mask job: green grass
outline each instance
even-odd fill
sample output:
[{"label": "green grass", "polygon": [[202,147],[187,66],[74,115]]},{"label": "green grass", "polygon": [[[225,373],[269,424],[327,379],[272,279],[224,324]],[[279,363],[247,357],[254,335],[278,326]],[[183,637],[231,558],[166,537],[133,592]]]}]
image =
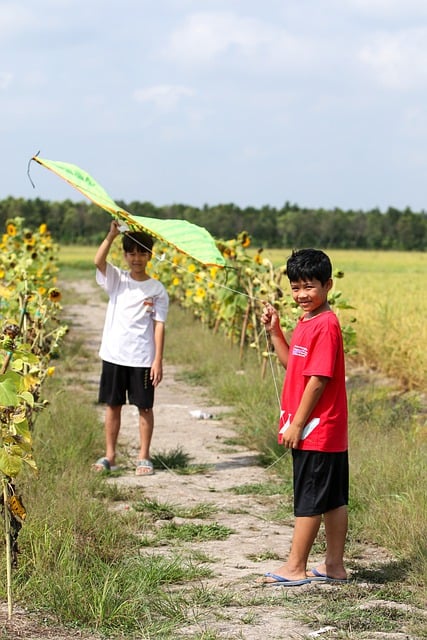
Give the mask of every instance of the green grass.
[{"label": "green grass", "polygon": [[246,494],[269,496],[282,495],[292,490],[292,486],[290,482],[283,483],[272,481],[271,482],[265,483],[245,484],[234,487],[230,490],[237,495],[248,495]]},{"label": "green grass", "polygon": [[[142,550],[140,531],[149,528],[153,518],[133,510],[111,514],[109,504],[114,501],[137,497],[131,489],[123,491],[106,484],[102,476],[92,473],[90,468],[94,451],[101,447],[102,428],[94,428],[99,422],[91,397],[81,389],[78,404],[75,400],[75,392],[67,391],[67,365],[73,366],[74,357],[71,353],[70,360],[61,362],[63,381],[54,378],[46,391],[50,407],[41,413],[36,423],[35,437],[35,458],[40,469],[40,480],[29,474],[20,478],[20,488],[29,515],[19,535],[20,554],[13,578],[13,600],[23,603],[29,610],[55,617],[61,624],[99,630],[113,637],[151,637],[174,638],[186,615],[187,603],[167,594],[168,585],[189,584],[209,575],[205,561],[179,554],[171,558],[153,553],[153,548]],[[208,516],[208,505],[199,504],[187,511],[175,508],[176,513],[186,517]],[[204,533],[206,538],[225,535],[224,530],[212,528]],[[5,567],[0,565],[0,594],[4,599]],[[202,528],[194,537],[204,535]]]},{"label": "green grass", "polygon": [[190,456],[180,447],[178,447],[174,450],[157,452],[153,453],[152,458],[153,465],[157,469],[171,469],[178,470],[187,468],[190,463]]},{"label": "green grass", "polygon": [[58,265],[60,269],[61,278],[67,273],[77,275],[81,272],[87,273],[90,270],[94,271],[94,259],[97,247],[69,245],[61,245],[58,258]]},{"label": "green grass", "polygon": [[[135,533],[135,522],[132,514],[111,516],[105,498],[110,496],[102,479],[89,473],[91,452],[95,444],[88,435],[96,418],[84,403],[76,405],[72,396],[62,395],[61,405],[44,414],[37,426],[37,451],[43,483],[28,477],[28,485],[22,489],[29,507],[30,517],[21,531],[19,565],[14,581],[15,597],[32,609],[54,615],[62,624],[97,629],[129,637],[140,633],[147,637],[174,637],[174,629],[182,624],[187,605],[177,597],[172,602],[163,587],[193,581],[209,575],[204,558],[201,562],[178,555],[173,558],[141,553],[141,540]],[[182,528],[186,539],[204,539],[223,538],[228,532],[212,525],[206,528]],[[174,508],[176,513],[188,517],[199,517],[208,513],[206,506],[196,504],[191,512]],[[56,425],[62,425],[59,434]]]},{"label": "green grass", "polygon": [[212,469],[212,465],[206,464],[194,464],[190,462],[191,458],[181,447],[171,451],[153,452],[152,457],[152,461],[155,469],[166,469],[180,475],[193,475],[206,473]]},{"label": "green grass", "polygon": [[166,503],[162,503],[156,500],[145,499],[133,503],[132,506],[136,511],[141,511],[145,513],[149,513],[153,519],[170,520],[175,517],[186,518],[205,518],[214,514],[217,510],[215,505],[207,503],[200,503],[192,507],[183,507],[178,505],[174,505]]},{"label": "green grass", "polygon": [[233,533],[233,530],[229,528],[214,522],[206,524],[186,523],[177,524],[173,522],[167,522],[158,529],[155,533],[144,536],[141,540],[142,546],[161,546],[168,543],[173,543],[178,544],[181,542],[200,542],[212,540],[223,540]]}]

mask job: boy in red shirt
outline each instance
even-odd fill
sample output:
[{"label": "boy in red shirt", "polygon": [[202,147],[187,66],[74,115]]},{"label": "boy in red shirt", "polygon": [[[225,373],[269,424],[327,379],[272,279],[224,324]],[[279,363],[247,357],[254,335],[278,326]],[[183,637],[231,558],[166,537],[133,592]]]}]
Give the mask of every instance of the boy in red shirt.
[{"label": "boy in red shirt", "polygon": [[[279,428],[279,443],[292,450],[293,464],[295,528],[288,560],[273,573],[267,573],[261,581],[271,585],[296,586],[315,581],[343,582],[347,580],[343,559],[348,522],[347,512],[349,483],[347,406],[343,341],[338,319],[329,306],[327,297],[332,285],[332,267],[329,258],[324,252],[313,249],[295,250],[286,263],[293,298],[304,312],[297,325],[288,344],[281,328],[278,314],[272,305],[266,303],[261,319],[271,337],[272,343],[280,362],[287,369],[281,399],[281,414]],[[320,526],[323,515],[327,548],[324,562],[307,572],[307,563],[310,551]]]}]

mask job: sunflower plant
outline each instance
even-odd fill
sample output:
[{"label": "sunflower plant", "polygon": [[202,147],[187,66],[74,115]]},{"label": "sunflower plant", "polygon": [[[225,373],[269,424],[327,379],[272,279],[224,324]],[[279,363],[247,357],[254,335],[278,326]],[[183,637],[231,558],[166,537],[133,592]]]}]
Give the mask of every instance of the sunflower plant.
[{"label": "sunflower plant", "polygon": [[[193,314],[215,331],[222,330],[233,342],[240,344],[241,360],[247,348],[255,349],[264,366],[266,355],[271,355],[268,339],[260,319],[263,303],[267,301],[274,305],[280,313],[282,327],[286,333],[292,332],[300,314],[299,308],[293,300],[289,290],[285,266],[276,266],[265,256],[262,247],[255,252],[248,251],[252,241],[248,233],[243,231],[236,238],[226,241],[218,241],[217,246],[228,262],[224,269],[203,267],[181,254],[175,254],[172,259],[162,262],[160,277],[167,288],[170,296],[182,306],[191,310]],[[353,324],[355,320],[351,318],[343,327],[343,332],[345,347],[348,353],[354,352],[356,336]],[[330,293],[329,302],[339,314],[341,310],[353,308],[342,297],[341,293],[335,289]],[[338,279],[344,276],[342,272],[336,271],[333,278]]]},{"label": "sunflower plant", "polygon": [[[25,465],[37,473],[37,466],[33,456],[32,436],[36,415],[46,405],[41,397],[41,388],[46,377],[52,374],[54,369],[50,364],[51,359],[57,356],[60,343],[68,328],[60,322],[61,293],[56,284],[58,246],[53,242],[47,227],[44,223],[35,231],[26,228],[24,218],[7,220],[6,230],[0,241],[0,448],[0,475],[3,485],[3,497],[2,502],[5,519],[8,587],[10,595],[10,571],[17,559],[17,535],[27,513],[15,489],[15,481]],[[11,601],[9,596],[9,613],[11,616]]]}]

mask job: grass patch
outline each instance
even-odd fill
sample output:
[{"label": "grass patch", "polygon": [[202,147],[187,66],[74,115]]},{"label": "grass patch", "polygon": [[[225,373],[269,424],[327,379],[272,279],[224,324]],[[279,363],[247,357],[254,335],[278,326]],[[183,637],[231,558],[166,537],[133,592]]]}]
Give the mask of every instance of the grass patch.
[{"label": "grass patch", "polygon": [[191,457],[180,447],[177,448],[169,452],[154,452],[151,458],[154,468],[162,470],[164,469],[171,470],[180,475],[193,475],[206,473],[212,469],[212,465],[206,464],[196,464],[190,463]]},{"label": "grass patch", "polygon": [[157,452],[153,453],[152,458],[151,458],[155,469],[172,469],[176,470],[188,467],[191,458],[180,446],[175,449],[170,451]]},{"label": "grass patch", "polygon": [[249,553],[248,558],[256,562],[264,562],[268,560],[275,560],[279,561],[281,559],[280,555],[274,552],[270,551],[266,551],[258,554],[250,554]]},{"label": "grass patch", "polygon": [[423,629],[426,619],[423,611],[411,606],[396,605],[395,594],[391,598],[377,590],[369,588],[363,593],[355,586],[349,585],[342,589],[318,589],[313,593],[303,598],[300,615],[300,619],[314,629],[321,627],[330,626],[340,630],[341,637],[360,638],[370,638],[372,633],[395,633],[404,634],[408,637],[423,637]]},{"label": "grass patch", "polygon": [[427,574],[427,506],[425,498],[426,485],[421,472],[426,463],[426,447],[418,428],[416,412],[417,403],[413,404],[410,397],[395,397],[384,403],[384,391],[372,389],[369,395],[362,390],[351,395],[352,416],[356,415],[350,434],[352,454],[350,458],[353,489],[352,509],[355,519],[355,529],[362,540],[374,540],[380,545],[390,549],[401,559],[410,559],[407,576],[411,575],[414,583],[425,582]]},{"label": "grass patch", "polygon": [[184,507],[177,505],[173,505],[166,503],[161,503],[156,500],[144,499],[144,500],[136,502],[132,505],[135,510],[150,514],[153,519],[170,520],[175,517],[188,518],[207,518],[217,512],[217,508],[214,504],[206,503],[200,503],[191,507]]},{"label": "grass patch", "polygon": [[223,540],[233,533],[233,530],[217,523],[202,524],[188,523],[178,524],[172,522],[164,524],[154,535],[142,537],[142,546],[157,546],[165,544],[184,542],[200,542],[216,540]]},{"label": "grass patch", "polygon": [[247,494],[268,496],[286,494],[292,491],[292,485],[288,482],[284,483],[280,483],[273,481],[269,482],[239,485],[229,490],[237,495],[247,495]]}]

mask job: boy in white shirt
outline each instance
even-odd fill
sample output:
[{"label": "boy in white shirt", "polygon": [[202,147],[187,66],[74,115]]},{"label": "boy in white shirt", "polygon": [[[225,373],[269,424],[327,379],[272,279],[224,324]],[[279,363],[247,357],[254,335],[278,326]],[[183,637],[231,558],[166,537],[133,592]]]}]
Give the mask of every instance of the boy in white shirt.
[{"label": "boy in white shirt", "polygon": [[153,238],[144,232],[126,232],[123,238],[124,258],[130,270],[123,270],[106,261],[114,239],[119,235],[119,223],[112,221],[109,232],[97,250],[94,261],[97,268],[96,281],[108,294],[109,298],[99,355],[103,359],[98,401],[106,404],[105,421],[106,454],[93,465],[97,471],[109,471],[115,466],[116,446],[120,429],[122,406],[128,402],[138,407],[139,421],[140,449],[136,466],[136,475],[151,475],[155,472],[149,455],[154,423],[153,413],[154,389],[161,382],[163,374],[162,367],[166,321],[169,301],[165,287],[156,279],[151,278],[145,271],[152,254]]}]

